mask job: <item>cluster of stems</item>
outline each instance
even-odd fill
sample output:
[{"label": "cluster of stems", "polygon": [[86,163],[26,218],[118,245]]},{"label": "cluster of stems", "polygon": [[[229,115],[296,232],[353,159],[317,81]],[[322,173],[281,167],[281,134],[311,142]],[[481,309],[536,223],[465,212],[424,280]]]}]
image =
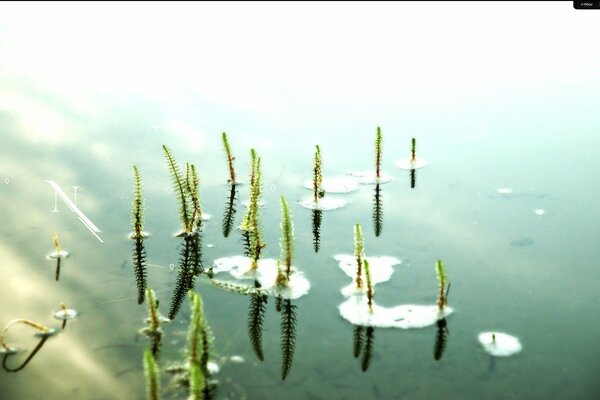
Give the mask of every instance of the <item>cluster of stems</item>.
[{"label": "cluster of stems", "polygon": [[234,167],[233,162],[235,159],[232,154],[226,132],[222,132],[222,140],[223,146],[227,159],[229,171],[230,179],[229,177],[228,182],[232,185],[236,185],[236,176]]},{"label": "cluster of stems", "polygon": [[356,258],[357,264],[357,268],[356,283],[358,289],[362,288],[362,277],[361,279],[364,254],[364,244],[362,230],[359,224],[355,224],[354,231],[354,254]]},{"label": "cluster of stems", "polygon": [[446,289],[447,277],[442,260],[437,260],[436,265],[436,273],[438,281],[439,286],[439,290],[438,297],[436,303],[441,312],[447,304],[447,293]]},{"label": "cluster of stems", "polygon": [[321,156],[320,149],[319,145],[316,145],[315,151],[313,171],[313,199],[314,203],[317,203],[319,198],[324,197],[324,191],[322,188],[322,161]]},{"label": "cluster of stems", "polygon": [[250,203],[241,228],[249,233],[250,245],[249,253],[251,260],[251,269],[256,270],[258,267],[258,262],[262,249],[266,245],[261,241],[260,222],[260,201],[262,189],[261,186],[261,158],[257,156],[255,150],[251,148],[251,164],[250,187]]},{"label": "cluster of stems", "polygon": [[371,277],[371,274],[369,264],[367,260],[365,258],[364,263],[365,271],[367,282],[367,294],[368,306],[369,312],[373,312],[372,306],[373,302],[373,295],[374,295]]},{"label": "cluster of stems", "polygon": [[280,270],[278,273],[278,283],[283,283],[287,284],[289,281],[293,256],[294,234],[294,226],[289,208],[285,199],[282,195],[280,199],[281,209],[281,238],[280,242],[281,250],[281,257],[283,265],[285,268],[285,275],[281,276],[282,274]]}]

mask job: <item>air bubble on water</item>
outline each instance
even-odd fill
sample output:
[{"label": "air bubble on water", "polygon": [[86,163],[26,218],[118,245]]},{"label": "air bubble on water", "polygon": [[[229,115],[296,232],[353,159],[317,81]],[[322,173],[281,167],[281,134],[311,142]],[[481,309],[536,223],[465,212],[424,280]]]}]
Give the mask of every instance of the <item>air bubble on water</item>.
[{"label": "air bubble on water", "polygon": [[175,267],[175,265],[171,263],[169,266],[170,270],[173,271],[174,271]]},{"label": "air bubble on water", "polygon": [[9,177],[5,178],[5,184],[9,184],[10,183],[10,179],[8,178]]}]

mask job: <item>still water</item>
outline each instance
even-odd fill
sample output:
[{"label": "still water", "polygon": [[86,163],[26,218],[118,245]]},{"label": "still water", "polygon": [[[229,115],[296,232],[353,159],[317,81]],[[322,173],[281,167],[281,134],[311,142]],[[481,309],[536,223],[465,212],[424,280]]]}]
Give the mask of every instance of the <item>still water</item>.
[{"label": "still water", "polygon": [[[250,190],[246,183],[236,188],[234,229],[225,238],[222,225],[229,202],[228,170],[220,139],[221,131],[228,131],[237,173],[245,183],[249,181],[250,147],[262,158],[264,258],[279,258],[280,219],[279,196],[288,198],[295,226],[295,264],[312,283],[308,295],[291,302],[295,317],[295,348],[283,381],[281,314],[273,297],[267,300],[262,327],[262,353],[257,354],[249,326],[252,297],[216,289],[204,275],[195,280],[214,339],[212,358],[220,365],[215,399],[482,399],[592,399],[599,391],[600,354],[598,342],[600,303],[596,300],[600,278],[598,242],[600,145],[600,81],[596,63],[575,78],[558,70],[528,82],[508,76],[484,89],[471,87],[460,93],[444,88],[409,88],[406,98],[398,93],[369,100],[313,97],[312,89],[288,92],[268,85],[269,95],[286,99],[283,105],[258,98],[254,108],[184,89],[173,97],[152,96],[101,81],[102,90],[65,88],[49,83],[47,76],[6,63],[0,83],[0,260],[1,264],[0,327],[19,317],[60,329],[61,322],[51,316],[62,302],[80,313],[57,335],[46,340],[25,366],[19,369],[40,341],[28,326],[12,326],[5,340],[24,351],[4,358],[0,379],[0,399],[144,399],[145,389],[142,356],[149,343],[138,331],[145,326],[146,305],[138,305],[132,261],[131,214],[134,163],[139,167],[144,188],[148,286],[155,290],[161,312],[166,316],[175,287],[182,240],[173,236],[180,229],[177,206],[161,145],[168,144],[179,163],[194,162],[199,172],[202,209],[212,217],[203,223],[201,253],[205,268],[217,258],[243,254],[244,247],[239,229]],[[363,351],[355,357],[355,327],[340,316],[341,289],[350,282],[333,256],[354,252],[353,225],[362,225],[366,255],[400,258],[389,281],[377,286],[375,296],[379,305],[436,304],[435,260],[443,259],[451,286],[449,305],[456,311],[446,319],[445,349],[437,361],[433,355],[440,328],[435,325],[418,329],[373,328],[365,332]],[[319,252],[314,252],[313,213],[297,204],[312,194],[302,183],[311,178],[314,146],[321,145],[324,177],[374,169],[374,140],[377,125],[383,130],[383,171],[393,179],[378,188],[383,215],[378,236],[373,221],[375,185],[360,185],[357,191],[325,196],[347,199],[346,207],[322,213]],[[165,324],[159,361],[161,369],[184,359],[190,311],[186,300],[174,320]],[[524,350],[507,358],[491,358],[476,339],[484,331],[506,332],[519,338]],[[429,164],[416,172],[412,186],[410,172],[396,168],[394,161],[409,157],[411,137],[417,138],[417,154]],[[93,234],[47,182],[53,180],[100,231]],[[187,390],[172,383],[170,375],[163,370],[161,396],[167,399],[187,398]],[[70,256],[61,262],[60,278],[56,281],[56,261],[46,258],[54,249],[53,232]],[[19,36],[4,33],[4,49]],[[356,93],[368,86],[363,79]],[[340,83],[331,75],[333,89]]]}]

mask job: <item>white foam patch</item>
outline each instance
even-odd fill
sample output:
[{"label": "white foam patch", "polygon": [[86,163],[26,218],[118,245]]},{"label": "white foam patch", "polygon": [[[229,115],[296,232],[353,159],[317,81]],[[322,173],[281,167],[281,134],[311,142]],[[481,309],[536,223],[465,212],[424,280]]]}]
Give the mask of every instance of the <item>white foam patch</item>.
[{"label": "white foam patch", "polygon": [[[522,350],[522,346],[518,338],[501,332],[483,332],[478,335],[478,339],[484,348],[486,352],[494,356],[506,357],[517,353]],[[496,337],[494,341],[493,335]]]},{"label": "white foam patch", "polygon": [[[388,281],[390,279],[393,272],[393,266],[396,265],[401,264],[401,260],[395,257],[385,256],[372,257],[365,257],[369,264],[370,268],[372,285]],[[334,259],[339,262],[339,266],[352,280],[352,284],[342,289],[342,294],[345,296],[349,296],[357,292],[352,288],[356,288],[356,274],[358,266],[355,255],[339,254],[334,256]],[[364,265],[361,272],[361,279],[365,287],[366,285],[366,275]]]},{"label": "white foam patch", "polygon": [[71,309],[67,309],[65,310],[61,309],[59,310],[54,312],[53,316],[57,319],[62,320],[69,320],[75,318],[78,314],[79,313],[75,310]]},{"label": "white foam patch", "polygon": [[207,213],[204,213],[204,211],[201,215],[201,220],[203,221],[207,221],[211,219],[212,217],[212,215]]},{"label": "white foam patch", "polygon": [[225,257],[214,260],[213,273],[229,273],[235,280],[255,280],[259,282],[261,290],[265,291],[267,294],[292,300],[297,299],[307,294],[310,289],[310,283],[303,273],[298,271],[292,266],[291,269],[290,279],[286,287],[279,287],[276,283],[278,271],[277,266],[277,260],[273,259],[262,259],[258,261],[258,266],[256,270],[251,270],[251,259],[244,256],[233,256],[231,257]]},{"label": "white foam patch", "polygon": [[69,254],[70,253],[64,250],[59,251],[61,252],[54,251],[47,256],[47,258],[52,259],[61,259],[66,258]]},{"label": "white foam patch", "polygon": [[348,172],[347,174],[352,177],[356,179],[359,184],[384,184],[389,182],[393,179],[390,176],[382,172],[380,173],[380,177],[378,178],[375,171],[360,171],[358,172]]},{"label": "white foam patch", "polygon": [[439,320],[453,313],[453,309],[449,307],[445,307],[441,312],[436,305],[414,305],[410,304],[397,306],[390,308],[380,306],[373,302],[372,311],[369,311],[367,297],[362,295],[349,298],[338,307],[342,317],[354,325],[387,328],[412,329],[421,328],[433,325]]},{"label": "white foam patch", "polygon": [[321,198],[316,202],[314,202],[312,197],[298,202],[299,205],[305,208],[316,210],[327,211],[338,209],[343,207],[348,204],[347,200],[341,198],[329,197]]},{"label": "white foam patch", "polygon": [[545,214],[547,212],[543,209],[535,209],[534,212],[536,215],[541,216]]},{"label": "white foam patch", "polygon": [[208,361],[206,365],[207,369],[210,374],[215,374],[219,372],[220,370],[220,368],[218,364],[214,361],[210,360],[211,361]]},{"label": "white foam patch", "polygon": [[424,167],[428,164],[426,160],[417,157],[414,161],[413,159],[412,161],[410,157],[409,158],[395,161],[395,164],[397,168],[405,170],[419,169]]},{"label": "white foam patch", "polygon": [[[354,191],[358,188],[359,184],[356,178],[348,176],[335,176],[333,177],[323,177],[321,188],[326,192],[331,193],[348,193]],[[313,180],[304,180],[303,186],[308,189],[313,189]]]},{"label": "white foam patch", "polygon": [[498,194],[505,195],[511,194],[514,191],[510,188],[498,188],[497,191]]}]

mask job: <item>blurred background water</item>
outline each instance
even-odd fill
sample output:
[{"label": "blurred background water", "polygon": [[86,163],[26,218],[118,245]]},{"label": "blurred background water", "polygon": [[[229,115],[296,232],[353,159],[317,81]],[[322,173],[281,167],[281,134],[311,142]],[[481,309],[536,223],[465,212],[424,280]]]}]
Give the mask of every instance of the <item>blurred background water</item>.
[{"label": "blurred background water", "polygon": [[[60,335],[49,339],[26,367],[17,373],[0,370],[0,399],[144,399],[142,354],[147,342],[136,333],[144,326],[145,306],[138,306],[131,263],[130,214],[133,190],[132,164],[139,165],[144,186],[149,277],[165,315],[174,286],[180,241],[171,237],[178,228],[177,205],[160,145],[168,144],[179,161],[197,164],[204,211],[212,215],[203,232],[203,262],[210,266],[215,258],[243,253],[239,231],[224,239],[220,224],[229,193],[227,167],[220,140],[221,131],[228,132],[238,173],[248,182],[250,147],[257,150],[263,161],[265,257],[279,257],[279,195],[290,200],[296,228],[296,264],[312,282],[310,294],[297,300],[296,353],[288,378],[281,381],[280,321],[270,298],[263,328],[264,362],[255,356],[247,332],[249,297],[224,292],[199,279],[194,288],[203,295],[205,311],[215,338],[216,357],[243,356],[245,363],[225,363],[218,375],[218,398],[435,399],[591,399],[598,393],[599,351],[598,242],[600,58],[592,43],[599,34],[598,13],[574,10],[570,2],[468,3],[224,4],[172,3],[5,3],[0,4],[0,259],[3,276],[0,294],[0,326],[20,317],[55,326],[51,313],[62,301],[81,313]],[[441,360],[433,360],[436,327],[414,330],[374,329],[373,357],[366,373],[353,355],[353,327],[339,316],[340,289],[349,282],[332,256],[353,251],[353,224],[364,227],[366,255],[390,255],[402,259],[390,281],[377,287],[377,301],[388,306],[405,303],[434,304],[436,292],[435,259],[443,259],[452,285],[450,304],[457,312],[448,318],[448,344]],[[311,176],[314,145],[320,144],[325,177],[373,168],[375,127],[383,131],[383,170],[395,179],[381,187],[384,215],[382,235],[373,235],[373,185],[345,195],[349,206],[323,214],[320,252],[313,252],[311,213],[295,203],[311,194],[301,183]],[[477,342],[477,333],[489,330],[504,331],[520,337],[523,353],[493,363]],[[186,304],[174,321],[165,326],[160,366],[183,358],[189,312]],[[46,180],[53,180],[72,198],[77,190],[77,206],[99,227],[102,244],[59,199],[56,213],[54,191]],[[409,173],[395,168],[394,161],[409,156],[411,137],[417,137],[417,153],[430,164],[417,172],[416,188],[411,189]],[[52,232],[58,232],[63,248],[71,253],[62,265],[60,281],[54,279],[54,263],[44,258],[53,249]],[[6,340],[31,351],[37,342],[26,328],[14,327]],[[163,398],[186,398],[185,391],[170,386],[164,373]],[[23,353],[4,360],[8,369],[16,367],[27,355]],[[240,187],[237,202],[248,198],[248,185]],[[240,223],[244,206],[238,205],[236,224]]]}]

